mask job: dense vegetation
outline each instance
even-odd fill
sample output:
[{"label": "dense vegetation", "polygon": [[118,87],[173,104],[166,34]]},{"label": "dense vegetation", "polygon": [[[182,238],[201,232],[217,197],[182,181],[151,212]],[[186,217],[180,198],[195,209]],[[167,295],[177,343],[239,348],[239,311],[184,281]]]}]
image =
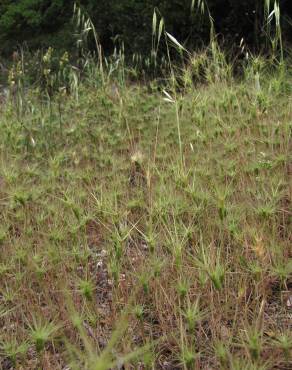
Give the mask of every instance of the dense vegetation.
[{"label": "dense vegetation", "polygon": [[[209,34],[209,21],[207,8],[215,21],[216,30],[221,36],[221,41],[230,46],[244,38],[249,46],[261,49],[265,32],[263,27],[264,13],[264,3],[270,3],[272,9],[274,0],[194,0],[171,0],[116,0],[106,1],[84,0],[80,2],[93,21],[103,45],[106,50],[110,50],[113,45],[113,39],[118,35],[125,44],[127,52],[148,52],[151,47],[151,28],[153,11],[155,7],[165,19],[168,31],[189,46],[200,45],[208,40]],[[31,47],[50,46],[70,48],[74,42],[72,19],[74,0],[17,0],[2,0],[0,4],[0,39],[2,51],[9,52],[25,40]],[[281,0],[280,4],[282,11],[282,22],[283,32],[288,34],[288,29],[291,24],[292,5],[290,0]],[[204,4],[205,16],[201,16],[191,7],[192,3]]]},{"label": "dense vegetation", "polygon": [[[201,36],[210,42],[196,51],[187,47],[192,41],[182,43],[193,30],[189,20],[191,5],[173,1],[112,1],[110,6],[90,1],[84,2],[88,12],[76,6],[72,24],[72,3],[68,1],[1,1],[0,38],[10,40],[21,37],[35,46],[43,44],[56,46],[38,50],[19,48],[2,68],[1,80],[5,86],[0,89],[0,369],[87,370],[160,370],[290,370],[292,361],[291,314],[292,300],[292,182],[292,73],[288,38],[283,26],[288,7],[268,2],[257,14],[262,14],[240,42],[234,34],[233,44],[240,48],[240,54],[222,48],[222,36],[218,35],[218,25],[230,35],[237,29],[241,33],[240,3],[249,8],[250,1],[230,2],[230,21],[213,23],[210,13],[214,13],[219,2],[209,1],[210,9],[201,9],[202,2],[193,2],[193,14],[201,19]],[[116,40],[113,54],[105,53],[103,47],[116,32],[122,34],[124,43]],[[72,40],[71,50],[59,52],[65,31]],[[149,44],[152,52],[134,53],[129,64],[127,56]],[[266,52],[260,56],[255,53],[257,46]],[[115,26],[111,29],[104,25],[108,22]],[[257,26],[265,36],[262,41]]]}]

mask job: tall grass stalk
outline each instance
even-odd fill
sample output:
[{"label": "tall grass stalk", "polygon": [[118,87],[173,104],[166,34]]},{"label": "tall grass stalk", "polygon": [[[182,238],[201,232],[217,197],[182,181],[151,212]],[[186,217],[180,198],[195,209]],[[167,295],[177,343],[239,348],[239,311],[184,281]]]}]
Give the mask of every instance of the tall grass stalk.
[{"label": "tall grass stalk", "polygon": [[77,45],[80,47],[85,40],[86,42],[89,32],[91,31],[94,39],[96,51],[97,52],[98,64],[100,75],[102,79],[103,84],[105,83],[105,79],[103,61],[103,55],[101,43],[99,41],[99,37],[97,33],[96,29],[89,15],[85,13],[85,11],[76,3],[74,3],[73,16],[73,21],[76,22],[77,29],[78,35]]}]

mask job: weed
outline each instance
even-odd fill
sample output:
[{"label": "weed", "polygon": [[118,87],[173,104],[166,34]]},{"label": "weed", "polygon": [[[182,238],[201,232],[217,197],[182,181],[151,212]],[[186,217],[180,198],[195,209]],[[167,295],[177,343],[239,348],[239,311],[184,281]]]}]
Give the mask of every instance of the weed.
[{"label": "weed", "polygon": [[42,352],[40,351],[44,350],[46,344],[51,340],[52,340],[54,335],[55,335],[59,328],[58,326],[51,322],[45,322],[33,316],[32,323],[28,323],[28,325],[30,333],[30,337],[34,344],[36,348],[37,352]]},{"label": "weed", "polygon": [[[80,7],[75,6],[75,21],[80,42],[78,68],[71,65],[71,56],[49,49],[30,58],[35,66],[29,68],[20,61],[27,58],[25,54],[10,68],[10,97],[1,108],[0,125],[0,367],[6,361],[22,368],[30,368],[33,359],[40,368],[105,369],[116,368],[155,368],[198,369],[204,366],[216,369],[268,369],[290,365],[291,355],[287,300],[280,298],[291,291],[290,175],[291,171],[291,77],[281,52],[282,46],[278,2],[266,2],[266,31],[274,51],[265,57],[254,55],[241,43],[245,57],[240,75],[233,73],[235,69],[219,46],[207,1],[193,1],[193,8],[208,15],[211,26],[210,46],[193,54],[178,40],[168,33],[162,16],[156,8],[153,16],[152,55],[147,59],[134,55],[129,66],[122,39],[114,39],[114,55],[105,57],[92,22]],[[96,44],[95,53],[87,53],[86,44],[90,36]],[[161,63],[159,47],[163,42],[168,54]],[[151,81],[138,80],[152,68]],[[173,52],[177,52],[181,61],[180,67],[173,62]]]}]

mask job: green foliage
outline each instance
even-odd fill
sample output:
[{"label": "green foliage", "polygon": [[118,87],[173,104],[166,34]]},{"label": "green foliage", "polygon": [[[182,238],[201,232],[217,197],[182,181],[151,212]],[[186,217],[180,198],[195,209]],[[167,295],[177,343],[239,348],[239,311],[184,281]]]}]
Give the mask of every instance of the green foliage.
[{"label": "green foliage", "polygon": [[7,34],[11,34],[19,32],[23,30],[23,28],[30,27],[36,30],[41,28],[39,27],[45,27],[52,28],[62,20],[60,19],[65,7],[66,1],[62,0],[54,0],[49,2],[42,0],[23,0],[15,3],[10,1],[2,3],[1,8],[1,21],[0,23],[2,32],[7,32]]},{"label": "green foliage", "polygon": [[[151,49],[151,36],[152,18],[155,8],[158,15],[164,18],[167,31],[189,47],[199,46],[209,40],[210,25],[209,16],[211,15],[214,21],[215,31],[222,36],[222,42],[228,44],[238,42],[243,38],[247,44],[261,48],[264,44],[264,40],[271,30],[264,27],[264,19],[274,10],[274,0],[246,0],[242,1],[232,0],[206,0],[202,1],[182,0],[171,1],[161,0],[116,0],[106,1],[84,0],[78,2],[86,11],[92,20],[105,49],[110,51],[117,40],[124,42],[127,52],[140,52],[144,54]],[[74,38],[74,28],[72,21],[74,0],[20,0],[16,2],[11,0],[3,0],[0,5],[0,40],[3,46],[3,50],[10,50],[20,43],[24,41],[35,47],[45,46],[62,47],[73,44]],[[291,7],[286,0],[282,0],[279,5],[282,13],[281,22],[284,30],[291,27]]]},{"label": "green foliage", "polygon": [[[72,11],[72,5],[70,1],[62,0],[54,0],[50,1],[42,0],[22,0],[18,1],[5,1],[0,4],[0,40],[5,49],[15,49],[19,43],[26,41],[31,41],[33,46],[49,45],[52,40],[52,35],[57,34],[61,29],[64,36]],[[54,41],[58,45],[57,36]],[[63,37],[62,42],[65,41]]]}]

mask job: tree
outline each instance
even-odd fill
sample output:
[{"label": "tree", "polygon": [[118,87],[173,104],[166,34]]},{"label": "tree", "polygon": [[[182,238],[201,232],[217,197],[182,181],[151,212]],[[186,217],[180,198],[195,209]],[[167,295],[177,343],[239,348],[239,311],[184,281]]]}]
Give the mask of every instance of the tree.
[{"label": "tree", "polygon": [[[152,19],[154,8],[164,18],[167,31],[191,48],[200,45],[204,42],[208,42],[209,32],[208,13],[203,16],[191,10],[192,0],[110,0],[106,1],[94,0],[79,0],[80,5],[85,9],[95,25],[103,45],[109,52],[113,44],[112,40],[117,34],[124,43],[126,51],[148,53],[151,47]],[[3,50],[10,50],[15,45],[27,41],[31,47],[54,46],[67,48],[73,45],[73,26],[71,21],[73,10],[74,0],[1,0],[0,7],[0,42]],[[199,0],[207,3],[215,23],[215,29],[226,45],[238,44],[242,37],[252,47],[259,49],[262,44],[263,33],[264,5],[267,0]],[[286,36],[288,41],[291,24],[292,0],[279,0],[282,13],[283,30],[287,29]],[[272,6],[275,0],[270,0]]]}]

